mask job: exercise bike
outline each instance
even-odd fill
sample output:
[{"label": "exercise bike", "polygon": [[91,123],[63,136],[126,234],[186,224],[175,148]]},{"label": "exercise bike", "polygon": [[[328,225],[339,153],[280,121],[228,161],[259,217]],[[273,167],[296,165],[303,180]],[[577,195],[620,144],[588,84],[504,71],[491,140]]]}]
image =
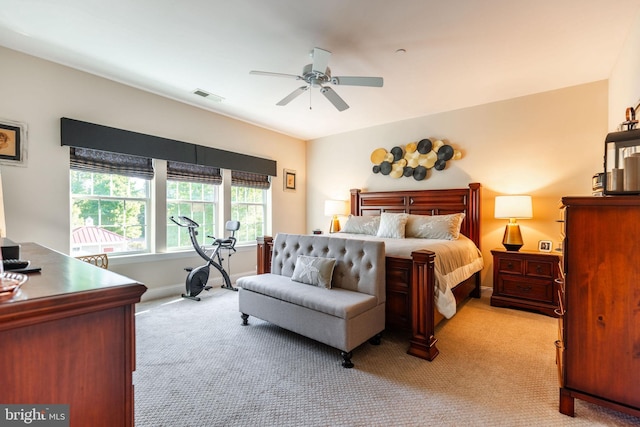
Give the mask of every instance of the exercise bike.
[{"label": "exercise bike", "polygon": [[[236,242],[235,233],[240,227],[240,221],[227,221],[225,225],[225,229],[232,232],[231,236],[226,239],[221,239],[210,236],[206,236],[215,240],[210,248],[206,248],[198,243],[197,238],[199,224],[185,216],[171,216],[170,219],[176,224],[182,227],[187,227],[192,244],[197,253],[207,262],[206,264],[195,268],[184,268],[189,272],[185,281],[186,293],[181,297],[201,301],[198,296],[202,291],[212,289],[207,284],[211,265],[221,273],[223,280],[222,288],[237,291],[232,285],[229,275],[222,266],[222,258],[220,252],[221,248],[227,250],[228,258],[236,252],[235,245]],[[211,254],[207,254],[207,250],[212,250]]]}]

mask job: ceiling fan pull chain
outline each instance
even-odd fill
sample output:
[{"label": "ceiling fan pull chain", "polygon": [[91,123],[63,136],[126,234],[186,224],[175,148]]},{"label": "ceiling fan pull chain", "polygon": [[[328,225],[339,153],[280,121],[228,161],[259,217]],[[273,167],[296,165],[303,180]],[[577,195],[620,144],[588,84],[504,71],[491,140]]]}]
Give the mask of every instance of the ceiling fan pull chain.
[{"label": "ceiling fan pull chain", "polygon": [[309,102],[309,109],[312,110],[312,103],[311,99],[312,95],[312,91],[310,89],[309,93],[310,97]]}]

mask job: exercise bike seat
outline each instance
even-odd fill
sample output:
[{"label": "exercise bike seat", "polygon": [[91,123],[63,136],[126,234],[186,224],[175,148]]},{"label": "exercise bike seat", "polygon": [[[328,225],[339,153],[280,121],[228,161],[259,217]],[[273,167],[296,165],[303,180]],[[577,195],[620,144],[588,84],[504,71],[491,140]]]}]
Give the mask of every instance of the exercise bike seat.
[{"label": "exercise bike seat", "polygon": [[212,236],[207,236],[214,239],[214,243],[224,248],[231,249],[235,251],[234,247],[236,242],[235,233],[240,227],[240,221],[233,221],[231,220],[226,222],[225,229],[232,232],[232,235],[228,238],[224,239],[218,238],[217,239]]},{"label": "exercise bike seat", "polygon": [[217,238],[219,239],[214,239],[215,244],[217,244],[223,247],[231,247],[235,245],[235,238],[223,239],[221,239]]}]

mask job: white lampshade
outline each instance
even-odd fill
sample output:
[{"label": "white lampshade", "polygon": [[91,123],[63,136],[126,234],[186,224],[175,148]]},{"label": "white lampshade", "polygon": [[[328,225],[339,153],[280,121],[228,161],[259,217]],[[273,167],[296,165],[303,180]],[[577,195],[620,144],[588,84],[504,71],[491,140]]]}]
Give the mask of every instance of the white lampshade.
[{"label": "white lampshade", "polygon": [[530,195],[510,195],[508,196],[497,196],[495,199],[495,218],[500,218],[509,219],[513,218],[522,219],[528,219],[532,218],[532,200]]},{"label": "white lampshade", "polygon": [[348,214],[347,213],[347,205],[346,201],[336,200],[326,200],[324,206],[324,216],[344,215]]}]

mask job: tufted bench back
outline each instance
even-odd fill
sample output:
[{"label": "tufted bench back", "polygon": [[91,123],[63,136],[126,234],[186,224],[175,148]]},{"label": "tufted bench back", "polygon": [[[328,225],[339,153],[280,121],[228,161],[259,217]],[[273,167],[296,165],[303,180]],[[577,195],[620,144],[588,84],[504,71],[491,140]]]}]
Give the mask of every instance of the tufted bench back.
[{"label": "tufted bench back", "polygon": [[297,235],[280,233],[274,238],[271,273],[292,277],[298,255],[329,258],[335,258],[336,262],[332,280],[332,287],[355,291],[375,296],[380,304],[385,301],[385,249],[384,242],[378,241],[366,241],[314,235]]}]

